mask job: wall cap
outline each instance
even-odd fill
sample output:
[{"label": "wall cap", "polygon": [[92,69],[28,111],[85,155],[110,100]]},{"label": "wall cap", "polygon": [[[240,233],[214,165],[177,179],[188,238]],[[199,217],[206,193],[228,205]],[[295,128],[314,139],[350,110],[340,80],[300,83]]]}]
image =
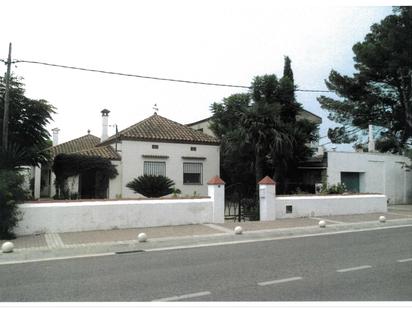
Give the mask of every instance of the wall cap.
[{"label": "wall cap", "polygon": [[258,185],[276,185],[276,182],[268,176],[266,176],[258,182]]},{"label": "wall cap", "polygon": [[208,185],[224,185],[225,183],[220,177],[216,175],[207,182]]}]

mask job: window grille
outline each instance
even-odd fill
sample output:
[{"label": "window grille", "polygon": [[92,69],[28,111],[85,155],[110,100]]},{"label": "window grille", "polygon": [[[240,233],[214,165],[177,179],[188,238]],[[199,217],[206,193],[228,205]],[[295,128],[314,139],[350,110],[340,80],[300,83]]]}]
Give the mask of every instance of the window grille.
[{"label": "window grille", "polygon": [[164,162],[148,161],[144,161],[144,175],[152,175],[159,176],[157,175],[166,176],[166,163]]},{"label": "window grille", "polygon": [[201,163],[183,163],[183,183],[186,184],[202,184],[202,172],[203,164]]}]

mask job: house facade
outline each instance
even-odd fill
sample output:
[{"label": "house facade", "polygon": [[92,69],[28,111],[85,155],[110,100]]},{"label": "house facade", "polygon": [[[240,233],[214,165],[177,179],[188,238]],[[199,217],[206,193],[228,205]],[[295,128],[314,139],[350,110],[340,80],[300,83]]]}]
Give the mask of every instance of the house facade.
[{"label": "house facade", "polygon": [[[96,194],[96,174],[83,174],[71,177],[66,181],[70,194],[79,198],[135,198],[143,197],[125,186],[136,177],[147,174],[165,176],[175,181],[175,188],[179,189],[182,196],[207,196],[207,180],[219,174],[220,143],[218,139],[197,131],[159,115],[155,114],[109,137],[107,133],[109,110],[102,110],[102,138],[89,134],[62,144],[57,144],[49,149],[53,158],[59,154],[78,154],[86,156],[108,158],[119,174],[114,178],[109,180],[107,192]],[[41,177],[36,177],[35,183],[39,189],[35,197],[53,197],[55,193],[54,182],[55,176],[51,169],[52,162],[47,166],[43,166],[40,173]]]},{"label": "house facade", "polygon": [[188,195],[207,195],[207,180],[219,174],[220,142],[215,138],[168,119],[155,114],[150,117],[138,123],[123,130],[99,144],[101,146],[109,146],[117,150],[121,157],[120,161],[116,166],[119,176],[110,181],[109,198],[115,198],[117,193],[126,199],[139,196],[125,185],[138,176],[146,174],[166,176],[174,181],[176,187],[181,191],[183,196]]}]

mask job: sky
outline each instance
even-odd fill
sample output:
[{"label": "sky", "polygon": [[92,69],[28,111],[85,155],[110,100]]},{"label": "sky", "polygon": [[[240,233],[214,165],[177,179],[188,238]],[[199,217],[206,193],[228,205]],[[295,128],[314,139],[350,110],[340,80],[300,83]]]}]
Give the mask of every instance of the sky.
[{"label": "sky", "polygon": [[[291,57],[295,81],[299,89],[326,89],[325,82],[332,68],[349,76],[354,73],[352,47],[357,41],[362,41],[372,25],[393,12],[390,6],[356,6],[297,1],[212,1],[157,0],[151,1],[4,1],[0,0],[2,11],[2,32],[0,36],[0,59],[7,59],[9,41],[13,44],[12,59],[35,61],[150,76],[249,86],[255,76],[266,74],[282,76],[284,56]],[[13,74],[23,77],[26,85],[26,96],[35,99],[45,99],[58,110],[47,129],[60,128],[59,143],[87,134],[87,129],[96,136],[101,137],[101,109],[110,109],[109,125],[116,125],[121,130],[152,115],[154,103],[158,106],[160,115],[183,124],[190,123],[211,116],[210,105],[232,94],[247,91],[242,89],[166,82],[102,74],[18,62],[12,69]],[[320,135],[325,136],[328,128],[336,125],[327,119],[327,112],[321,109],[316,98],[322,93],[297,92],[297,99],[305,109],[322,117]],[[337,145],[337,150],[352,150],[349,145]],[[6,67],[0,63],[0,74],[4,74]],[[109,135],[116,133],[114,127],[110,127]],[[320,139],[321,145],[329,140]]]}]

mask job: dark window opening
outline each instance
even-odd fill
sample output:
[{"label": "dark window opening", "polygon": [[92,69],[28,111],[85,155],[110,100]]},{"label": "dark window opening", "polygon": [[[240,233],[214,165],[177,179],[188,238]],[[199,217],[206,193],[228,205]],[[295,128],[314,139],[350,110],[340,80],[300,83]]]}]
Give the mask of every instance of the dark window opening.
[{"label": "dark window opening", "polygon": [[202,184],[202,163],[183,163],[183,183],[186,184]]}]

